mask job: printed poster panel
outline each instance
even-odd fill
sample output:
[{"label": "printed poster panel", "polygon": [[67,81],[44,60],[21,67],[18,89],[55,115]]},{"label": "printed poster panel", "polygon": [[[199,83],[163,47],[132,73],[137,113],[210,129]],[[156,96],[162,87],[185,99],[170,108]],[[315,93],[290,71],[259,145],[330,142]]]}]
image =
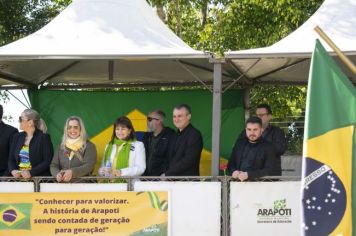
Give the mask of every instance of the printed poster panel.
[{"label": "printed poster panel", "polygon": [[230,221],[231,235],[237,236],[240,235],[258,236],[262,235],[267,236],[286,235],[290,236],[294,235],[299,236],[301,232],[300,213],[301,209],[300,192],[300,181],[293,182],[230,182]]},{"label": "printed poster panel", "polygon": [[114,192],[98,193],[9,193],[1,194],[0,203],[0,235],[4,235],[9,236],[13,235],[40,236],[56,235],[61,236],[76,235],[80,236],[91,235],[119,235],[136,236],[140,235],[155,236],[169,235],[168,230],[168,191],[152,192]]}]

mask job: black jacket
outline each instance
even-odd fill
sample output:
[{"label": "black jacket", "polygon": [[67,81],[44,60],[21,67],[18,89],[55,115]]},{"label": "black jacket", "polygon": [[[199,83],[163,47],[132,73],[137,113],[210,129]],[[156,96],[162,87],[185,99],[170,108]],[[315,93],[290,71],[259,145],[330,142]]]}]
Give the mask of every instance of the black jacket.
[{"label": "black jacket", "polygon": [[172,142],[170,146],[170,151],[168,168],[165,173],[166,176],[199,176],[199,170],[200,158],[203,146],[203,140],[200,131],[195,128],[190,124],[182,131],[179,131],[173,135]]},{"label": "black jacket", "polygon": [[[287,144],[285,136],[284,131],[278,127],[271,125],[270,125],[263,131],[262,136],[265,140],[273,144],[277,158],[271,175],[275,176],[279,176],[282,174],[281,167],[281,155],[283,155],[287,148]],[[239,138],[246,138],[246,133],[244,129],[240,134]]]},{"label": "black jacket", "polygon": [[17,129],[0,121],[0,176],[7,175],[6,171],[8,167],[8,162],[10,146],[13,135],[17,133],[18,131]]},{"label": "black jacket", "polygon": [[270,125],[264,130],[263,134],[262,132],[262,137],[266,140],[270,142],[274,145],[277,156],[279,156],[283,155],[287,148],[285,135],[283,131],[283,130],[276,126]]},{"label": "black jacket", "polygon": [[160,134],[156,138],[158,139],[156,144],[152,148],[151,143],[153,136],[153,132],[146,132],[143,137],[143,142],[145,147],[146,157],[146,169],[143,175],[146,176],[159,176],[164,173],[168,164],[169,146],[172,136],[174,132],[170,127],[164,127]]},{"label": "black jacket", "polygon": [[[273,170],[277,159],[273,145],[267,141],[261,138],[255,143],[250,143],[247,138],[239,138],[235,144],[231,154],[230,159],[228,163],[228,170],[231,175],[235,170],[244,171],[248,173],[248,179],[252,179],[265,176],[269,176],[273,174]],[[250,164],[249,163],[250,168],[248,169],[241,168],[243,160],[249,160]]]},{"label": "black jacket", "polygon": [[[36,129],[30,142],[29,147],[29,152],[30,160],[32,168],[30,171],[31,176],[51,176],[49,168],[51,161],[53,157],[53,147],[50,136],[46,134],[41,131]],[[25,132],[21,132],[15,135],[14,135],[10,149],[9,161],[8,165],[10,174],[12,170],[17,170],[19,163],[19,153],[24,144],[25,140],[26,134]]]},{"label": "black jacket", "polygon": [[277,176],[278,176],[282,175],[281,164],[281,157],[285,152],[287,148],[287,145],[285,135],[283,131],[283,130],[278,127],[271,125],[269,125],[264,131],[262,135],[263,138],[268,141],[272,143],[275,149],[276,154],[277,156],[276,167],[272,174],[272,175]]}]

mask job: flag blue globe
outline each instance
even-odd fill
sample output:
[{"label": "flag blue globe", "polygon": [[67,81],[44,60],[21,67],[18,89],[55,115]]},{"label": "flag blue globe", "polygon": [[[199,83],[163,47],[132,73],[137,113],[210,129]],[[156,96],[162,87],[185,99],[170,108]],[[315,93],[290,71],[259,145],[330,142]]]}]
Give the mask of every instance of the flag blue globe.
[{"label": "flag blue globe", "polygon": [[302,205],[304,213],[304,218],[302,222],[302,230],[305,235],[329,235],[337,227],[343,216],[346,208],[346,191],[339,177],[327,166],[322,163],[308,157],[304,160],[306,161],[305,179],[313,180],[308,182],[303,187]]}]

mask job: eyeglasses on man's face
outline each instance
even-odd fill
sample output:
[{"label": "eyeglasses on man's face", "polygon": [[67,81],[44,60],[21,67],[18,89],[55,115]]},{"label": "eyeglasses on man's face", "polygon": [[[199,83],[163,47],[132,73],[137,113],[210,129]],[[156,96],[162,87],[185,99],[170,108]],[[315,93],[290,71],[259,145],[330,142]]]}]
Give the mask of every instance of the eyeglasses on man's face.
[{"label": "eyeglasses on man's face", "polygon": [[160,119],[152,117],[147,117],[147,121],[150,122],[153,120],[159,121],[158,120]]}]

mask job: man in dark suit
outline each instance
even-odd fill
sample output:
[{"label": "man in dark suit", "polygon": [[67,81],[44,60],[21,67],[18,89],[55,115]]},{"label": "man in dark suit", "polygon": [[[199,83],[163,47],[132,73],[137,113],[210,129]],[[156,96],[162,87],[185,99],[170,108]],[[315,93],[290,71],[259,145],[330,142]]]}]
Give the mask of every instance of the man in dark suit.
[{"label": "man in dark suit", "polygon": [[250,117],[246,122],[246,127],[245,129],[246,137],[240,138],[237,140],[232,151],[228,165],[228,169],[233,178],[238,179],[241,181],[250,180],[265,176],[269,176],[273,174],[274,169],[277,158],[273,144],[265,140],[262,136],[262,122],[260,118],[256,117]]},{"label": "man in dark suit", "polygon": [[203,142],[201,132],[195,128],[190,124],[191,116],[191,109],[187,104],[183,104],[175,107],[173,111],[173,119],[174,125],[178,128],[177,133],[173,135],[172,141],[172,145],[170,146],[169,163],[167,169],[163,175],[170,176],[199,176],[199,170],[200,158],[203,146]]},{"label": "man in dark suit", "polygon": [[[281,157],[287,149],[287,144],[285,136],[284,131],[278,127],[270,124],[272,117],[272,112],[271,107],[267,104],[259,104],[256,109],[256,116],[261,119],[262,123],[262,137],[267,141],[273,144],[277,158],[273,171],[270,175],[275,176],[282,176],[281,163]],[[246,132],[242,130],[239,137],[242,138],[246,138]]]},{"label": "man in dark suit", "polygon": [[8,175],[7,171],[9,154],[10,145],[13,135],[19,131],[15,128],[11,126],[6,124],[2,121],[3,113],[3,108],[1,104],[0,106],[0,176]]},{"label": "man in dark suit", "polygon": [[160,110],[154,110],[149,113],[147,117],[147,122],[148,132],[145,133],[143,137],[143,142],[145,147],[146,157],[146,169],[143,175],[146,176],[160,176],[165,170],[166,166],[168,162],[169,148],[170,141],[172,136],[174,132],[171,128],[164,126],[165,113]]},{"label": "man in dark suit", "polygon": [[281,157],[285,152],[287,148],[287,144],[284,132],[282,129],[276,126],[271,125],[270,122],[272,118],[272,112],[271,107],[267,104],[259,104],[256,109],[256,116],[259,117],[262,121],[262,127],[263,131],[262,136],[265,140],[272,143],[275,149],[275,150],[277,157],[277,161],[275,162],[275,166],[272,174],[270,175],[279,176],[282,174],[281,167]]}]

